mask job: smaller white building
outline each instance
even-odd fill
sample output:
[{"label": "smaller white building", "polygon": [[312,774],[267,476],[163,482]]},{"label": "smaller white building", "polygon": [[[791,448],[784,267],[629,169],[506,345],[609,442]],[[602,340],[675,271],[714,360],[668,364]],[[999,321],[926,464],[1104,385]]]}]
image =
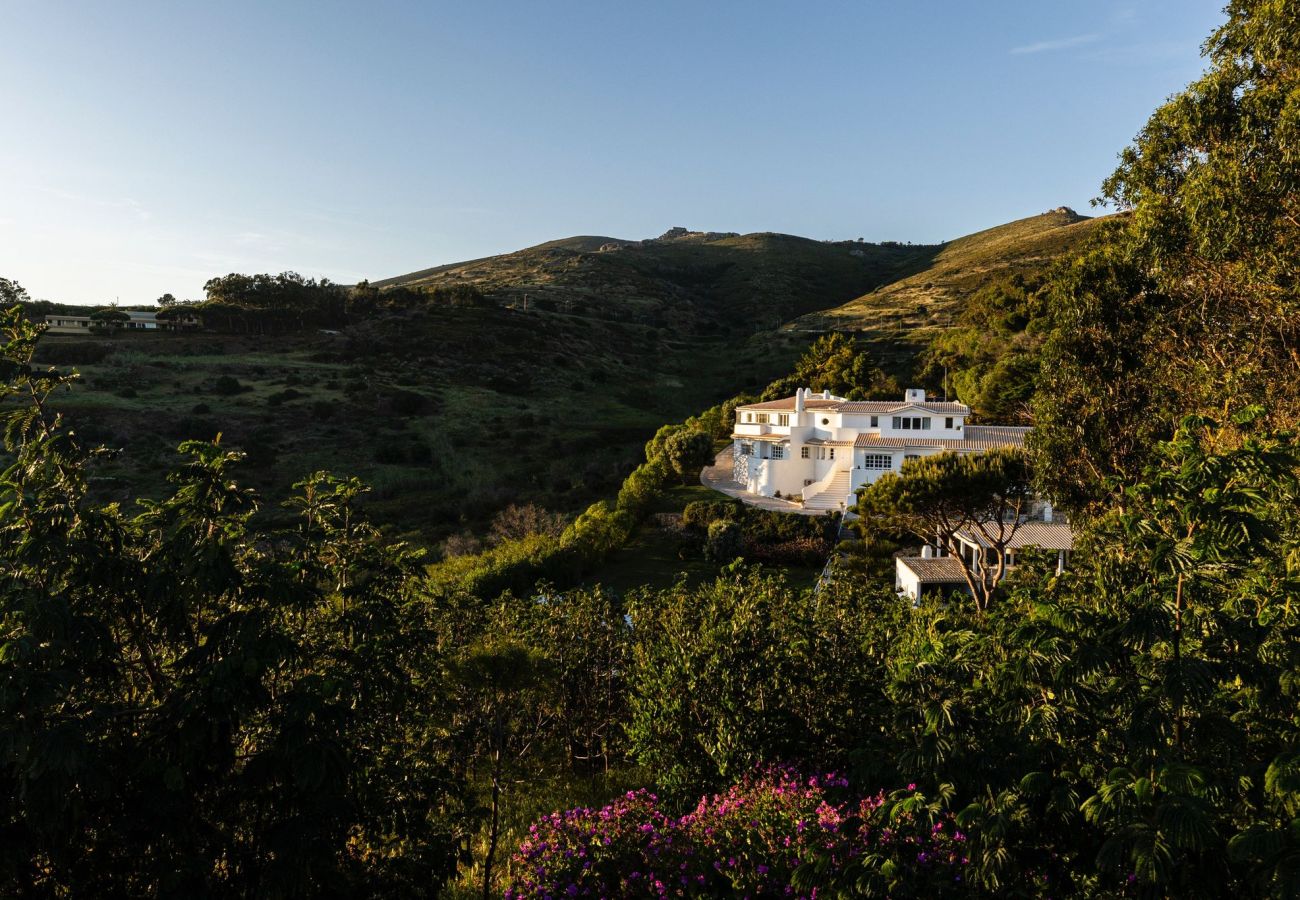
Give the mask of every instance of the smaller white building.
[{"label": "smaller white building", "polygon": [[793,397],[737,407],[733,442],[734,480],[756,495],[799,500],[809,509],[845,509],[852,505],[857,489],[878,479],[885,472],[898,472],[906,460],[949,451],[972,453],[1005,446],[1023,446],[1028,427],[967,425],[971,409],[962,403],[929,400],[922,388],[907,389],[901,401],[853,401],[800,388]]},{"label": "smaller white building", "polygon": [[[961,562],[941,547],[926,546],[919,557],[896,557],[896,591],[913,600],[918,600],[924,595],[932,593],[946,594],[956,591],[969,592]],[[1051,505],[1039,503],[1033,514],[1039,518],[1020,522],[1006,548],[1006,569],[1007,573],[1018,564],[1019,551],[1031,547],[1055,553],[1057,574],[1064,572],[1073,548],[1073,530],[1067,522],[1054,520]],[[958,549],[973,573],[978,576],[985,567],[998,568],[998,553],[976,529],[957,532]]]}]

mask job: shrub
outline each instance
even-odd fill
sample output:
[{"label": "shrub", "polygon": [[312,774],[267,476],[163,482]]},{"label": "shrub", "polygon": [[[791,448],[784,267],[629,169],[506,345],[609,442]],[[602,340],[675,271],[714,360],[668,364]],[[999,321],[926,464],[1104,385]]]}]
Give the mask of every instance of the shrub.
[{"label": "shrub", "polygon": [[292,388],[274,393],[268,396],[266,401],[268,405],[275,406],[279,406],[286,402],[303,397],[302,393]]},{"label": "shrub", "polygon": [[743,547],[743,537],[740,525],[732,520],[717,520],[709,524],[704,550],[705,558],[712,562],[729,562],[741,554]]},{"label": "shrub", "polygon": [[98,342],[58,342],[42,341],[38,346],[35,356],[37,362],[53,365],[79,365],[99,363],[113,353],[114,349],[111,345]]},{"label": "shrub", "polygon": [[191,413],[195,415],[206,415],[210,413],[211,409],[207,403],[198,403],[191,408]]},{"label": "shrub", "polygon": [[387,395],[387,403],[390,409],[396,414],[405,416],[416,415],[424,411],[428,405],[428,398],[421,394],[403,389],[392,389]]},{"label": "shrub", "polygon": [[506,898],[582,896],[654,897],[681,896],[815,897],[819,894],[921,896],[943,895],[963,883],[967,840],[950,814],[935,814],[910,787],[887,798],[882,793],[856,801],[842,797],[849,782],[834,774],[806,778],[789,768],[774,767],[753,775],[721,794],[703,797],[692,811],[675,818],[662,811],[657,795],[644,790],[629,792],[601,810],[581,808],[548,816],[532,826],[514,857],[514,879],[505,893]]},{"label": "shrub", "polygon": [[711,501],[694,501],[687,504],[683,511],[682,516],[685,525],[705,529],[714,521],[723,520],[740,521],[745,513],[743,504],[737,500],[713,500]]},{"label": "shrub", "polygon": [[335,404],[328,401],[314,401],[310,406],[311,416],[317,420],[330,420],[335,414]]},{"label": "shrub", "polygon": [[427,444],[413,434],[407,434],[381,438],[375,447],[374,458],[377,463],[392,465],[426,465],[432,462],[432,453]]},{"label": "shrub", "polygon": [[241,392],[245,389],[238,379],[229,375],[220,375],[214,383],[213,390],[216,394],[223,396],[232,396]]}]

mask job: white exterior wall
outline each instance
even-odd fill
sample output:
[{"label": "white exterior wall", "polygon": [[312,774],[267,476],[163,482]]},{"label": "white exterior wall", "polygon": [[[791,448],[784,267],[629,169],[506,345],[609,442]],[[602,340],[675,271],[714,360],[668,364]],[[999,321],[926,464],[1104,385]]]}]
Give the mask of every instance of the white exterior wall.
[{"label": "white exterior wall", "polygon": [[918,576],[900,560],[896,559],[896,590],[910,599],[915,600],[919,599],[921,590]]},{"label": "white exterior wall", "polygon": [[[838,471],[848,471],[852,493],[878,480],[886,471],[899,472],[907,456],[925,456],[945,452],[945,447],[853,447],[853,441],[862,434],[886,438],[963,440],[966,416],[940,414],[912,403],[924,400],[924,391],[909,389],[906,406],[891,411],[878,413],[806,408],[805,403],[830,399],[842,403],[847,401],[809,392],[797,393],[793,410],[785,411],[737,409],[735,435],[789,437],[784,460],[763,459],[770,442],[754,440],[755,458],[736,468],[736,479],[754,493],[770,497],[779,491],[783,496],[799,495],[807,485],[821,483]],[[864,464],[868,454],[890,456],[889,469],[866,468]],[[894,428],[894,419],[929,419],[930,428]],[[809,458],[803,460],[801,451],[807,446]],[[836,459],[829,459],[833,441],[839,445],[832,448]],[[780,424],[782,416],[788,416],[787,425]],[[735,451],[739,460],[739,436]]]},{"label": "white exterior wall", "polygon": [[[950,439],[960,439],[964,437],[964,415],[942,415],[917,407],[908,407],[894,412],[877,414],[859,413],[843,413],[845,431],[851,431],[854,436],[860,433],[875,434],[885,437],[920,437]],[[917,430],[892,427],[894,417],[903,418],[929,418],[932,426],[928,429]],[[946,421],[951,418],[953,422],[952,429],[946,428]],[[873,428],[870,423],[874,414],[878,424]]]},{"label": "white exterior wall", "polygon": [[782,444],[788,458],[770,459],[770,442],[752,441],[754,454],[747,457],[741,454],[742,439],[738,438],[733,443],[734,476],[749,492],[763,496],[773,497],[778,491],[784,496],[796,495],[802,491],[805,478],[812,478],[812,461],[799,458],[798,448],[793,444]]}]

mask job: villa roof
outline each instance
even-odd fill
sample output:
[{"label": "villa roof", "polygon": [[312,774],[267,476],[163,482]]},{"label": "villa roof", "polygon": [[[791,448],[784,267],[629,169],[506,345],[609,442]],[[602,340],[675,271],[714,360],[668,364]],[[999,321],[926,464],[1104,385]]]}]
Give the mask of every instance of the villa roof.
[{"label": "villa roof", "polygon": [[[793,411],[795,407],[795,397],[789,397],[775,400],[743,405],[736,407],[742,410],[778,411]],[[848,402],[842,399],[807,398],[805,402],[805,409],[810,410],[835,409]]]},{"label": "villa roof", "polygon": [[897,563],[909,569],[916,575],[919,582],[932,584],[937,583],[964,583],[965,579],[961,565],[953,556],[931,558],[913,557],[897,557]]},{"label": "villa roof", "polygon": [[[1018,549],[1023,547],[1034,546],[1047,550],[1071,550],[1073,546],[1073,532],[1071,526],[1064,522],[1050,522],[1030,521],[1019,524],[1012,538],[1007,545],[1008,549]],[[978,531],[968,529],[960,532],[961,537],[986,547],[988,543]]]},{"label": "villa roof", "polygon": [[916,434],[903,437],[885,437],[875,434],[864,433],[858,435],[854,443],[857,448],[873,449],[877,448],[890,449],[924,447],[960,451],[984,451],[997,448],[1023,446],[1025,437],[1030,429],[1026,427],[996,426],[966,426],[963,438],[956,439],[932,437]]},{"label": "villa roof", "polygon": [[938,414],[969,415],[970,408],[958,402],[926,401],[846,401],[840,404],[837,411],[844,413],[870,413],[874,414],[896,412],[912,408]]},{"label": "villa roof", "polygon": [[[934,401],[851,401],[840,398],[805,397],[805,409],[811,411],[829,411],[853,414],[886,414],[912,408],[940,415],[969,415],[971,409],[962,403]],[[775,400],[743,405],[736,407],[741,410],[766,411],[794,411],[796,398],[792,396]]]}]

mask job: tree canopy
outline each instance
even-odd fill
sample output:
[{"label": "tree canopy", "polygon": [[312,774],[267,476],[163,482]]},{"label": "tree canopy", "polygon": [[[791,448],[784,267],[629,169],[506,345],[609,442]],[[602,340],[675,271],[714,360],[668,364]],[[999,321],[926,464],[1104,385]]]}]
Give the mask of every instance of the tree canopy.
[{"label": "tree canopy", "polygon": [[[856,509],[865,532],[903,532],[924,544],[935,544],[958,561],[977,608],[986,608],[1006,572],[1008,548],[1028,510],[1033,497],[1030,468],[1023,452],[1017,449],[996,449],[977,454],[942,453],[905,462],[900,474],[888,472],[861,490]],[[957,535],[964,532],[980,542],[984,548],[977,562],[967,560]]]}]

